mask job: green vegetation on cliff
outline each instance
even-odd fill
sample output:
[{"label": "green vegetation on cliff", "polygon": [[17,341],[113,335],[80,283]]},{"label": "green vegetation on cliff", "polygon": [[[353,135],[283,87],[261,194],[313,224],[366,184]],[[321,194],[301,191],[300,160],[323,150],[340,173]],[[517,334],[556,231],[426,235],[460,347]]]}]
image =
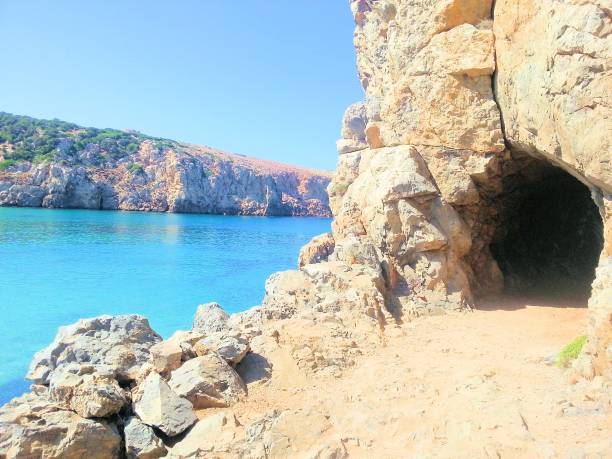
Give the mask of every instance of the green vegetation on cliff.
[{"label": "green vegetation on cliff", "polygon": [[174,142],[163,139],[156,139],[137,132],[128,132],[112,129],[85,128],[72,123],[59,120],[43,120],[0,112],[0,154],[5,160],[14,161],[24,160],[37,162],[64,159],[79,161],[83,153],[88,152],[88,162],[99,163],[120,159],[137,151],[144,140],[156,140],[162,147],[167,148],[174,146]]}]

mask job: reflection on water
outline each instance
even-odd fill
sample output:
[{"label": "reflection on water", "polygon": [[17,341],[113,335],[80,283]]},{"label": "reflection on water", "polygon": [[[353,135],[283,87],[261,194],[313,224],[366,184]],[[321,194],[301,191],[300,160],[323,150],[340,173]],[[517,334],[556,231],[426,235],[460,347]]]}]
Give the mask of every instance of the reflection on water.
[{"label": "reflection on water", "polygon": [[0,309],[3,319],[0,323],[0,404],[23,389],[22,378],[32,354],[50,342],[59,326],[73,322],[79,318],[104,314],[137,313],[146,315],[155,329],[163,335],[189,327],[197,304],[217,300],[229,311],[241,311],[262,301],[264,281],[273,271],[294,268],[299,248],[313,236],[329,230],[329,219],[237,217],[67,210],[0,208]]}]

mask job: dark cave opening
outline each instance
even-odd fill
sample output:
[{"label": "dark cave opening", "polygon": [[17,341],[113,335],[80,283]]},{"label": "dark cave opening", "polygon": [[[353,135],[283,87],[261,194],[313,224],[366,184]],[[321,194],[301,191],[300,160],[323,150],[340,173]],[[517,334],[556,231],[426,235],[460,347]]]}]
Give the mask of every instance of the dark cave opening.
[{"label": "dark cave opening", "polygon": [[504,293],[541,299],[572,300],[586,305],[600,254],[603,247],[603,224],[597,207],[587,186],[564,170],[544,160],[514,153],[514,164],[504,164],[501,180],[501,192],[490,202],[496,207],[494,229],[489,249],[503,275]]}]

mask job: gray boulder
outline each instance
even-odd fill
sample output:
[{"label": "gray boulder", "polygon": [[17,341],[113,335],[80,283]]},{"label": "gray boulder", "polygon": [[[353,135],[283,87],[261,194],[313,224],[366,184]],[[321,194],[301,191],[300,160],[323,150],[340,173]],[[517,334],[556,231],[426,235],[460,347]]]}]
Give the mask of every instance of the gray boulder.
[{"label": "gray boulder", "polygon": [[194,412],[192,402],[178,396],[158,374],[153,372],[139,385],[134,396],[134,411],[144,423],[150,426],[158,428],[168,436],[175,436],[183,432],[196,422],[197,418]]},{"label": "gray boulder", "polygon": [[155,433],[153,429],[142,422],[139,418],[134,416],[128,419],[124,429],[126,454],[128,459],[157,459],[166,456],[167,450],[161,439]]},{"label": "gray boulder", "polygon": [[200,305],[197,310],[193,323],[193,331],[205,334],[205,335],[217,332],[227,331],[228,326],[229,316],[218,303],[213,302]]},{"label": "gray boulder", "polygon": [[216,353],[212,351],[204,355],[188,361],[172,373],[169,384],[174,392],[190,401],[198,409],[229,406],[237,401],[247,393],[245,385],[236,372],[225,360]]},{"label": "gray boulder", "polygon": [[31,363],[27,378],[38,384],[48,385],[50,378],[55,371],[65,371],[66,367],[75,364],[86,364],[91,366],[94,371],[113,372],[119,381],[130,381],[135,379],[141,365],[148,361],[150,347],[161,340],[161,337],[152,330],[147,319],[142,316],[136,315],[109,316],[105,315],[91,319],[83,319],[69,326],[60,328],[53,342],[46,348],[36,354]]}]

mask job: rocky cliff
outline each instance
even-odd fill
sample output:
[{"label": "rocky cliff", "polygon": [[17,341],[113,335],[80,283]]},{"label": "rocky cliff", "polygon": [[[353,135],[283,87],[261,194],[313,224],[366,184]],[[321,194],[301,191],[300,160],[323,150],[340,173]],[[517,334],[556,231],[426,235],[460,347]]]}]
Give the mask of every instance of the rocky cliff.
[{"label": "rocky cliff", "polygon": [[[86,451],[93,457],[195,457],[296,457],[319,458],[368,457],[606,457],[612,447],[609,437],[612,369],[612,213],[609,134],[611,129],[610,8],[602,2],[473,0],[353,0],[358,70],[367,98],[345,112],[337,171],[328,189],[334,218],[332,234],[316,238],[300,252],[299,269],[270,276],[262,305],[229,317],[215,305],[200,306],[192,329],[162,341],[139,316],[85,320],[61,331],[52,345],[34,358],[29,376],[35,383],[32,392],[0,410],[0,457],[75,457]],[[525,299],[483,302],[488,295],[518,294],[542,298],[588,304],[588,344],[569,372],[572,390],[561,370],[548,365],[550,345],[568,337],[558,331],[579,319],[580,310],[541,308],[537,314]],[[476,305],[484,309],[464,315]]]},{"label": "rocky cliff", "polygon": [[326,173],[224,152],[207,147],[148,137],[139,133],[86,128],[59,121],[38,120],[0,113],[0,206],[69,208],[248,215],[330,216],[326,191],[330,176]]}]

